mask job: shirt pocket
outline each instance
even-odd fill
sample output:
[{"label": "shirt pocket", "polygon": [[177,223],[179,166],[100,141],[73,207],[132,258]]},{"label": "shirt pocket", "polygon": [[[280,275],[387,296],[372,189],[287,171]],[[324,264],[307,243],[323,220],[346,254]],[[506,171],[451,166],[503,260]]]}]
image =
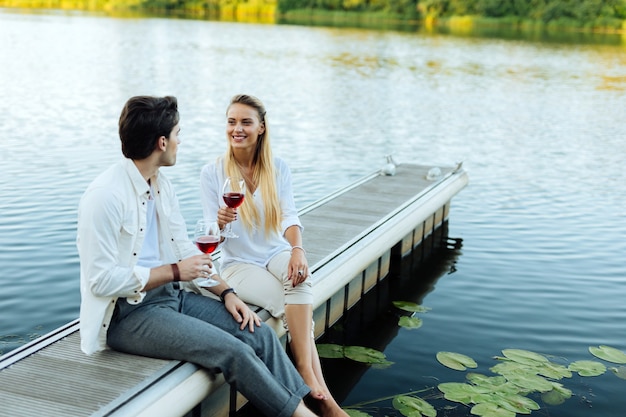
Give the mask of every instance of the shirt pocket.
[{"label": "shirt pocket", "polygon": [[121,226],[120,237],[119,235],[118,245],[120,260],[124,264],[128,264],[132,263],[132,259],[137,257],[135,243],[137,240],[140,226],[138,222],[137,214],[133,209],[130,212],[126,213]]},{"label": "shirt pocket", "polygon": [[121,230],[123,235],[126,234],[126,235],[135,236],[137,233],[139,227],[137,219],[136,213],[127,213],[123,221]]},{"label": "shirt pocket", "polygon": [[125,218],[123,223],[122,224],[122,232],[130,235],[133,236],[137,234],[137,228],[138,230],[139,226],[137,223],[137,218],[133,216],[133,218],[129,217]]}]

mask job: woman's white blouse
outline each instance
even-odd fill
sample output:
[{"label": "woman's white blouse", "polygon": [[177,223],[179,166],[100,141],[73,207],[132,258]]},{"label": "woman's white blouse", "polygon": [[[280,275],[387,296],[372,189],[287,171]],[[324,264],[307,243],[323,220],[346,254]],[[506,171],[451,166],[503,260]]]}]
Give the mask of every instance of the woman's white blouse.
[{"label": "woman's white blouse", "polygon": [[[302,229],[293,197],[291,174],[289,167],[282,159],[275,157],[276,182],[277,192],[281,207],[281,234],[274,232],[267,237],[262,227],[265,221],[265,216],[260,187],[258,187],[254,194],[246,193],[245,199],[253,199],[260,216],[261,226],[248,231],[241,220],[237,220],[231,223],[233,232],[239,236],[238,238],[228,238],[220,245],[221,255],[220,263],[222,271],[229,266],[238,263],[250,263],[265,267],[271,258],[281,251],[292,249],[289,243],[284,237],[284,233],[287,228],[295,225]],[[206,219],[216,220],[219,208],[225,205],[222,194],[222,188],[225,178],[222,157],[214,163],[206,164],[201,171],[201,198],[203,209],[203,214]]]}]

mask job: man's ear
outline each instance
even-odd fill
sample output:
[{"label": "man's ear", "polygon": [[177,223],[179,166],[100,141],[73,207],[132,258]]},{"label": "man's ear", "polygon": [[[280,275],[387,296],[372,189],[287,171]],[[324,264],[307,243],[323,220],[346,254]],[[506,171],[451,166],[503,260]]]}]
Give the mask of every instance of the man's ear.
[{"label": "man's ear", "polygon": [[164,136],[160,136],[157,142],[157,148],[162,151],[165,151],[166,149],[167,142],[167,138]]}]

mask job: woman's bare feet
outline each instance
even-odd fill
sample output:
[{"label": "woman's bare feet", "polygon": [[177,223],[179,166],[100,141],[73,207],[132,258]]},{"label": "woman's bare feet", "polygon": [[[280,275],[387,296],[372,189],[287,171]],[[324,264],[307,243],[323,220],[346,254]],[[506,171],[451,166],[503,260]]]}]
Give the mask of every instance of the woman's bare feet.
[{"label": "woman's bare feet", "polygon": [[350,417],[339,405],[330,394],[327,399],[318,401],[319,408],[322,416],[325,417]]},{"label": "woman's bare feet", "polygon": [[[309,395],[312,400],[314,400],[314,409],[318,410],[322,417],[350,417],[338,404],[329,391],[325,384],[320,383],[315,375],[316,374],[310,368],[303,373],[308,375],[303,377],[304,381],[312,390]],[[313,382],[308,382],[308,380],[312,380]]]},{"label": "woman's bare feet", "polygon": [[311,390],[309,395],[313,398],[317,400],[326,400],[331,396],[328,392],[318,381],[313,370],[309,366],[305,369],[298,369],[298,371],[302,377],[305,383]]}]

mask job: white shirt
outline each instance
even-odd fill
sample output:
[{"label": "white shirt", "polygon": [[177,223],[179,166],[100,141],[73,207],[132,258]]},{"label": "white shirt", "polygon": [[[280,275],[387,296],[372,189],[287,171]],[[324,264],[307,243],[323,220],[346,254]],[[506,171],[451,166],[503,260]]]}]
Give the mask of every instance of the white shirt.
[{"label": "white shirt", "polygon": [[157,215],[154,198],[150,197],[147,202],[147,218],[145,231],[146,231],[140,254],[136,265],[152,268],[162,265],[160,257],[158,233]]},{"label": "white shirt", "polygon": [[[85,353],[90,354],[106,348],[106,334],[118,297],[126,297],[129,303],[139,304],[146,294],[142,291],[149,279],[150,268],[137,265],[146,231],[147,205],[151,189],[131,159],[125,159],[99,175],[89,186],[81,198],[78,211],[78,222],[77,245],[80,259],[81,291],[80,322],[81,348]],[[155,206],[157,215],[160,258],[163,264],[173,263],[200,253],[188,237],[185,221],[181,215],[177,198],[171,184],[160,172],[153,184]]]},{"label": "white shirt", "polygon": [[[242,221],[238,220],[231,223],[233,232],[240,237],[227,239],[220,245],[221,253],[220,263],[222,271],[235,263],[250,263],[265,267],[270,260],[281,251],[292,249],[289,243],[284,237],[284,233],[288,227],[296,225],[302,229],[293,197],[291,173],[286,162],[275,156],[274,161],[276,173],[276,186],[281,212],[281,233],[273,232],[270,236],[266,236],[262,226],[266,220],[260,188],[259,186],[253,195],[246,191],[245,199],[252,198],[260,216],[260,226],[251,231],[247,230]],[[206,164],[202,169],[200,178],[201,186],[201,196],[204,217],[210,219],[216,219],[219,208],[224,205],[222,188],[225,178],[222,158],[213,163]]]}]

